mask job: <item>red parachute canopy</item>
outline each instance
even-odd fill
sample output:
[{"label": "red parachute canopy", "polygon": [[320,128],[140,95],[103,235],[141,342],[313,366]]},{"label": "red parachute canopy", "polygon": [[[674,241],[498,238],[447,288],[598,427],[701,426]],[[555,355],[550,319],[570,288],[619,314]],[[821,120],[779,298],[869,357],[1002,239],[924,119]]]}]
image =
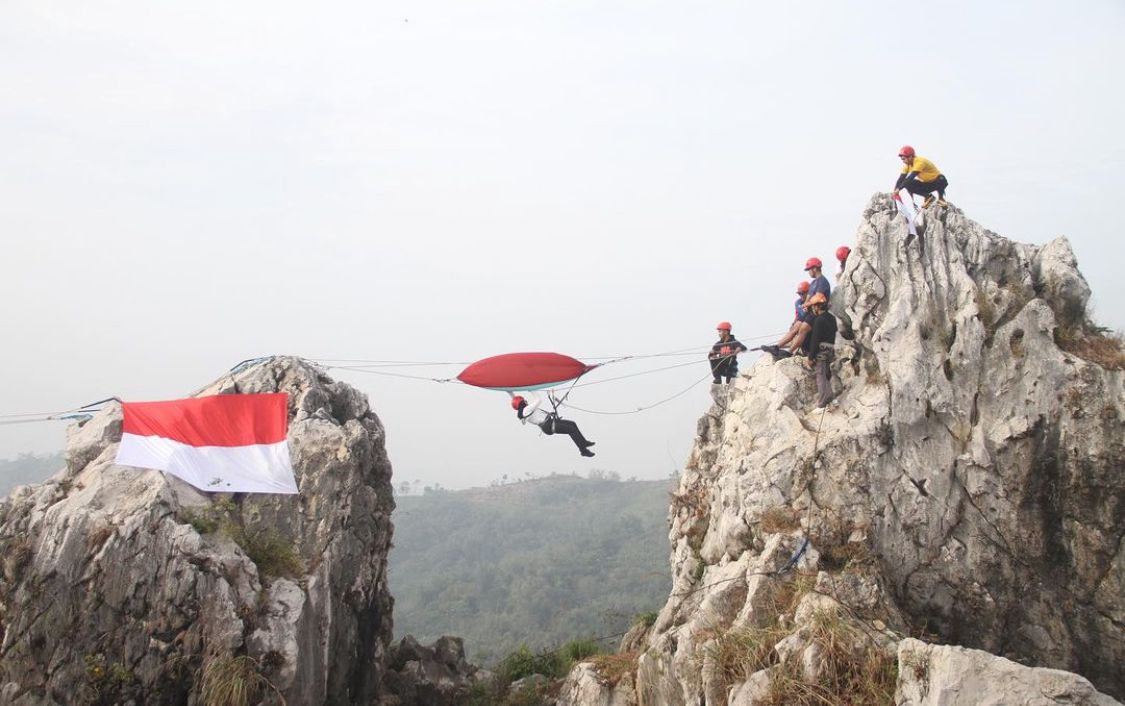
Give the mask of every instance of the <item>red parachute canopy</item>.
[{"label": "red parachute canopy", "polygon": [[569,356],[546,352],[504,354],[476,361],[464,369],[457,377],[462,383],[484,388],[508,391],[540,389],[577,378],[598,366],[589,365]]}]

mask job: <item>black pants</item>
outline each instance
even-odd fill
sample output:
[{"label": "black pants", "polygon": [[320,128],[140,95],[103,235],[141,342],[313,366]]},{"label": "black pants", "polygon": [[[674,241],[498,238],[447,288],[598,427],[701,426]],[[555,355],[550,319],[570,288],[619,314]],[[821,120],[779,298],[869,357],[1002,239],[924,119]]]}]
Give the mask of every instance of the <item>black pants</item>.
[{"label": "black pants", "polygon": [[559,418],[545,420],[539,425],[544,434],[551,435],[558,433],[569,435],[577,447],[581,450],[585,449],[589,444],[588,440],[583,436],[575,422]]},{"label": "black pants", "polygon": [[711,366],[713,377],[713,381],[716,385],[721,382],[721,378],[725,378],[725,383],[730,383],[735,376],[737,376],[738,370],[737,362],[732,356],[711,360]]},{"label": "black pants", "polygon": [[927,196],[937,190],[939,198],[945,199],[945,190],[948,186],[948,181],[944,175],[939,175],[934,181],[928,182],[924,182],[914,179],[907,181],[904,186],[911,194],[923,196]]}]

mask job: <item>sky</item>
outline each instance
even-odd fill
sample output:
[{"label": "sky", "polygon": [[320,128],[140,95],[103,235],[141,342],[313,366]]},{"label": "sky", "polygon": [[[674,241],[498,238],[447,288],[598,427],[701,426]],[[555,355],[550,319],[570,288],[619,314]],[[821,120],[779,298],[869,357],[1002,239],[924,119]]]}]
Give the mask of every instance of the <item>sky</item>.
[{"label": "sky", "polygon": [[[512,351],[551,350],[587,359],[707,348],[718,320],[731,320],[736,337],[756,344],[785,329],[804,261],[852,241],[868,198],[894,185],[900,145],[911,143],[949,177],[948,199],[988,229],[1026,243],[1068,237],[1092,290],[1095,320],[1124,329],[1119,181],[1125,171],[1125,99],[1120,76],[1125,63],[1125,4],[1120,1],[981,3],[573,1],[285,2],[54,2],[8,0],[0,5],[0,330],[0,414],[66,409],[110,396],[139,401],[183,397],[245,359],[280,353],[326,359],[463,362]],[[595,459],[582,459],[566,437],[549,438],[517,423],[504,395],[451,384],[338,369],[329,373],[364,390],[385,426],[395,478],[460,488],[515,476],[600,469],[641,478],[663,478],[684,465],[708,399],[705,361],[619,380],[608,379],[687,362],[692,358],[649,358],[615,364],[591,375],[569,400],[586,410],[628,412],[685,393],[647,411],[616,415],[567,411],[597,444]],[[0,457],[62,448],[63,423],[0,425]],[[437,378],[453,377],[459,366],[374,369]]]}]

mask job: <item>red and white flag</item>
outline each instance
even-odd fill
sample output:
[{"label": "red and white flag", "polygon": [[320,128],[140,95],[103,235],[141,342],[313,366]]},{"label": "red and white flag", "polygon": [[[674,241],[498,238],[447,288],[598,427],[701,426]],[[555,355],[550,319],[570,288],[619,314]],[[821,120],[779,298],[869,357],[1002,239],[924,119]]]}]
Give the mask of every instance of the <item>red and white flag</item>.
[{"label": "red and white flag", "polygon": [[248,492],[293,494],[298,492],[287,445],[287,393],[238,394],[155,402],[123,403],[124,415],[122,439],[116,459],[117,464],[165,471],[204,491],[213,492]]}]

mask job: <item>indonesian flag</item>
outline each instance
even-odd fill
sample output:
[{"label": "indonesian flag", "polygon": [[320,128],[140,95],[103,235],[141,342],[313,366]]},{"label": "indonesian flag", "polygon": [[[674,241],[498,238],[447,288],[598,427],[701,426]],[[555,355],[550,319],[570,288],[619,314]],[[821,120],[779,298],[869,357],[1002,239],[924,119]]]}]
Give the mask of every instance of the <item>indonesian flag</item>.
[{"label": "indonesian flag", "polygon": [[122,438],[116,460],[117,464],[165,471],[206,492],[248,492],[293,494],[298,492],[287,446],[287,393],[238,394],[155,402],[123,403],[124,417]]}]

